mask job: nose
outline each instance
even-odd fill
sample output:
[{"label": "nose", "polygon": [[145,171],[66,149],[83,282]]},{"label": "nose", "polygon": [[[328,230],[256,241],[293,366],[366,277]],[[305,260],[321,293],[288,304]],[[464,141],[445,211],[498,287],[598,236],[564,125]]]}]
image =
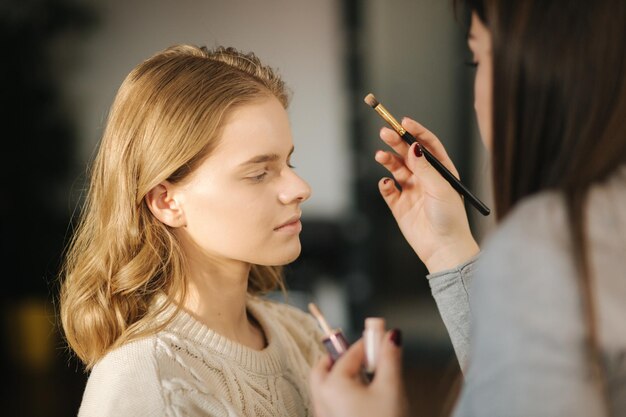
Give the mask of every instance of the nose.
[{"label": "nose", "polygon": [[289,169],[285,174],[285,179],[279,193],[279,199],[281,203],[286,204],[295,203],[293,202],[301,203],[307,200],[311,194],[311,189],[307,182],[297,175],[293,170]]}]

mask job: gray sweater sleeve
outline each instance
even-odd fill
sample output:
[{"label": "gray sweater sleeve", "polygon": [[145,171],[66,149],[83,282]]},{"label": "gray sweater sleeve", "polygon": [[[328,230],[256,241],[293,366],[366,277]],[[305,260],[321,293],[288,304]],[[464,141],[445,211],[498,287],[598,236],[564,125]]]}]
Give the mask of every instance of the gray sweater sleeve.
[{"label": "gray sweater sleeve", "polygon": [[470,339],[470,318],[471,310],[469,293],[475,264],[479,255],[473,258],[455,268],[433,274],[427,276],[432,293],[445,326],[449,334],[453,347],[461,368],[465,372],[468,363]]}]

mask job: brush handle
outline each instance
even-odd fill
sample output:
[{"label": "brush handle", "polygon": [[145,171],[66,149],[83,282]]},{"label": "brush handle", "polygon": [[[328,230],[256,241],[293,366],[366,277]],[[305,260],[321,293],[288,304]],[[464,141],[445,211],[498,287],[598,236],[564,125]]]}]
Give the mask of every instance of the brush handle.
[{"label": "brush handle", "polygon": [[[448,182],[454,189],[468,200],[482,215],[486,216],[490,214],[490,209],[470,191],[436,158],[424,147],[418,144],[425,158]],[[410,145],[417,141],[409,132],[405,132],[402,136],[403,140]]]}]

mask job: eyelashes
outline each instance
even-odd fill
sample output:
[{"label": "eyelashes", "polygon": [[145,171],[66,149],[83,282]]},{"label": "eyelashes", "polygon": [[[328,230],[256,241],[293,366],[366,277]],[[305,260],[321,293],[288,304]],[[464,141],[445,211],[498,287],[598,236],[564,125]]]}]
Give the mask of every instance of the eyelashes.
[{"label": "eyelashes", "polygon": [[[267,169],[262,173],[261,174],[254,176],[248,178],[255,183],[259,183],[263,181],[268,175],[268,169]],[[294,169],[296,167],[290,163],[287,163],[287,165],[290,169]]]},{"label": "eyelashes", "polygon": [[474,69],[478,67],[478,62],[474,61],[466,61],[465,64],[467,66]]},{"label": "eyelashes", "polygon": [[266,172],[264,172],[256,176],[249,178],[254,182],[261,182],[264,180],[268,173]]}]

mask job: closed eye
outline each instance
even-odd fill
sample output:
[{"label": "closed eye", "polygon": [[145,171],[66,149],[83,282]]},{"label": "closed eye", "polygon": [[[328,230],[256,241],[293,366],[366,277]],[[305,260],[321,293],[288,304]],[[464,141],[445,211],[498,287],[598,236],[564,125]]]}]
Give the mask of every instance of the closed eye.
[{"label": "closed eye", "polygon": [[249,178],[250,179],[255,182],[260,182],[264,180],[268,173],[266,171],[260,174]]}]

